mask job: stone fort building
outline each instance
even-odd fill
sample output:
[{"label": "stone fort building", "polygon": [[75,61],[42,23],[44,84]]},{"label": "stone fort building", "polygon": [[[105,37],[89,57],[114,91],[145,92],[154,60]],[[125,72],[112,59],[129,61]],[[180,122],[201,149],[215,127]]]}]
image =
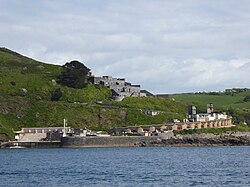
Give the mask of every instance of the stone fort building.
[{"label": "stone fort building", "polygon": [[108,76],[96,77],[92,76],[91,78],[90,76],[90,82],[93,84],[101,86],[105,86],[111,89],[113,99],[117,101],[122,101],[124,98],[129,97],[139,97],[146,96],[146,94],[142,93],[141,94],[140,85],[133,85],[130,83],[125,81],[125,78],[113,78],[112,76]]}]

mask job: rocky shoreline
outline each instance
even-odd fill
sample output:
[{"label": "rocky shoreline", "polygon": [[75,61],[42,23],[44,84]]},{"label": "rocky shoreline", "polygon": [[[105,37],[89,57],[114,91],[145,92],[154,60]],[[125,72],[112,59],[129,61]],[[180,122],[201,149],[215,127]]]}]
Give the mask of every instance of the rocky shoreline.
[{"label": "rocky shoreline", "polygon": [[217,134],[219,135],[211,134],[202,134],[182,135],[177,135],[168,139],[158,139],[157,141],[147,142],[141,142],[137,145],[140,146],[250,146],[250,132],[228,132],[230,133]]},{"label": "rocky shoreline", "polygon": [[250,146],[250,132],[227,132],[229,133],[217,134],[219,135],[211,134],[203,134],[181,135],[174,136],[173,132],[171,137],[169,134],[167,137],[161,136],[155,136],[147,137],[143,136],[139,137],[129,137],[123,136],[117,137],[97,138],[99,137],[85,138],[76,138],[70,137],[62,139],[62,147],[66,147],[70,148],[75,147],[152,147],[175,146]]}]

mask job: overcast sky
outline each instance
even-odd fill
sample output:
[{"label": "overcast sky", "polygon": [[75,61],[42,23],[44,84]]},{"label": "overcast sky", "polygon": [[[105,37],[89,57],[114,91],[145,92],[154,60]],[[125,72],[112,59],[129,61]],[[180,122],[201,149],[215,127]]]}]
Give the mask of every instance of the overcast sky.
[{"label": "overcast sky", "polygon": [[91,69],[92,73],[97,76],[108,75],[125,78],[134,84],[141,84],[142,89],[146,89],[154,93],[170,93],[223,90],[227,88],[238,87],[250,87],[250,0],[244,0],[120,0],[7,0],[0,0],[0,46],[5,47],[37,60],[49,63],[62,65],[69,61],[76,59],[82,62]]}]

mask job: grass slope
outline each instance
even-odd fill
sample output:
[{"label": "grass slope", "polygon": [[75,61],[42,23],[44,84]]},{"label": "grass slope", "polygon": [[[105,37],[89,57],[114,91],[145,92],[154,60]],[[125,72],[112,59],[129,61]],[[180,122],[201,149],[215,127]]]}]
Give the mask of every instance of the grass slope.
[{"label": "grass slope", "polygon": [[198,105],[202,111],[204,111],[207,103],[213,103],[218,110],[226,110],[230,108],[230,107],[237,108],[250,108],[250,102],[243,102],[244,97],[248,95],[250,95],[250,92],[244,92],[233,95],[222,95],[224,94],[219,95],[215,95],[197,94],[176,94],[171,97],[175,98],[178,101],[193,104]]},{"label": "grass slope", "polygon": [[[186,106],[168,99],[140,98],[128,98],[119,103],[110,100],[111,92],[108,88],[100,88],[90,84],[85,89],[74,89],[63,86],[56,83],[57,76],[61,73],[62,67],[60,66],[42,63],[21,55],[5,48],[0,48],[0,132],[7,133],[11,138],[13,135],[13,130],[19,130],[23,127],[34,127],[57,126],[61,126],[64,118],[68,119],[68,122],[71,127],[86,127],[92,129],[102,129],[106,130],[118,126],[163,123],[174,118],[182,119],[185,115]],[[51,95],[56,88],[60,88],[63,94],[59,101],[51,101]],[[143,113],[144,109],[159,110],[164,112],[156,116],[148,116]],[[97,101],[103,101],[103,105],[96,104]]]}]

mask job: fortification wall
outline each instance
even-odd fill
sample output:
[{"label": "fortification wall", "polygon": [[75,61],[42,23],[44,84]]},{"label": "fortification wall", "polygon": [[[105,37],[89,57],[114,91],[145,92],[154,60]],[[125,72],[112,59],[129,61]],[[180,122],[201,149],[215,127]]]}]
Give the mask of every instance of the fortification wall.
[{"label": "fortification wall", "polygon": [[143,144],[148,145],[146,144],[150,144],[153,142],[160,142],[162,138],[158,137],[147,137],[143,136],[133,137],[120,136],[118,137],[63,137],[61,140],[61,145],[63,148],[70,147],[124,147],[143,146]]}]

